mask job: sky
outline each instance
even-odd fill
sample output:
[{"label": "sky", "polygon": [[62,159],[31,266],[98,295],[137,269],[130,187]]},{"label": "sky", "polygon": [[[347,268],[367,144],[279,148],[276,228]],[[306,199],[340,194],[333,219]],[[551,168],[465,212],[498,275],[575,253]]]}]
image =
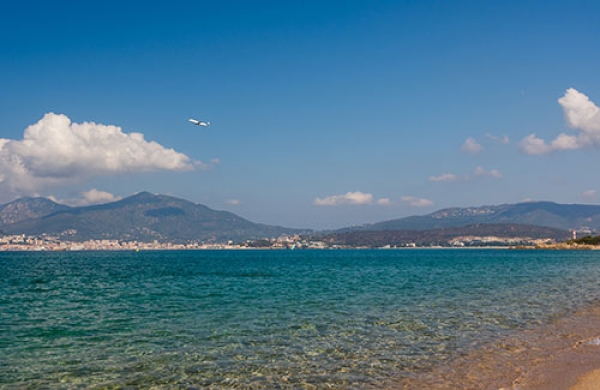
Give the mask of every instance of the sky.
[{"label": "sky", "polygon": [[[229,211],[255,222],[297,228],[332,229],[430,213],[443,208],[505,204],[539,200],[567,203],[600,204],[600,184],[596,170],[600,155],[600,22],[600,1],[437,1],[329,1],[102,1],[24,1],[4,3],[0,19],[0,205],[24,196],[41,196],[74,206],[114,201],[144,191],[175,196],[219,210]],[[188,118],[211,121],[209,128],[192,125]]]}]

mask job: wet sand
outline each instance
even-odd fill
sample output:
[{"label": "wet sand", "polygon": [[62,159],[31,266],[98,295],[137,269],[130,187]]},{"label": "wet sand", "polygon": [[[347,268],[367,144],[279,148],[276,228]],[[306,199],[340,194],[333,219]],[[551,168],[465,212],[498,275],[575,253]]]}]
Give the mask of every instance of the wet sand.
[{"label": "wet sand", "polygon": [[400,388],[408,390],[425,388],[443,390],[457,389],[484,390],[494,389],[509,390],[600,390],[600,301],[579,310],[575,313],[538,328],[515,332],[509,336],[488,345],[475,347],[472,351],[442,367],[438,367],[428,373],[401,380]]},{"label": "wet sand", "polygon": [[568,390],[595,390],[600,389],[600,369],[598,369],[593,371],[586,374],[578,379],[577,383]]},{"label": "wet sand", "polygon": [[581,309],[572,316],[561,319],[543,328],[539,334],[536,330],[532,331],[532,341],[537,343],[537,348],[532,353],[532,362],[523,362],[523,374],[517,378],[509,389],[520,390],[568,390],[600,389],[600,325],[600,302]]}]

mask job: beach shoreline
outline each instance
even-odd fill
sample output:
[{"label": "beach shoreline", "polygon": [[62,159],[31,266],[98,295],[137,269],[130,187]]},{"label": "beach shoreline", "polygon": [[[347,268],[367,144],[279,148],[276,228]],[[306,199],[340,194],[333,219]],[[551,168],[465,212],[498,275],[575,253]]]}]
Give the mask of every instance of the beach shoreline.
[{"label": "beach shoreline", "polygon": [[588,390],[592,389],[596,390],[600,388],[600,347],[597,345],[583,345],[583,343],[559,353],[540,366],[536,367],[522,379],[519,384],[511,388],[511,390]]},{"label": "beach shoreline", "polygon": [[539,351],[534,354],[534,359],[524,365],[526,371],[522,377],[518,378],[510,389],[515,390],[595,390],[600,389],[600,326],[600,302],[595,302],[580,309],[572,315],[561,319],[545,327],[544,331],[538,335],[540,339]]},{"label": "beach shoreline", "polygon": [[600,302],[594,302],[565,317],[561,317],[549,324],[517,332],[488,344],[476,348],[465,355],[433,370],[431,372],[401,381],[401,389],[411,389],[429,388],[440,390],[447,390],[459,388],[477,389],[520,390],[581,390],[600,389],[600,315]]},{"label": "beach shoreline", "polygon": [[600,368],[599,368],[585,374],[585,375],[579,377],[575,385],[571,386],[569,390],[594,390],[600,388]]}]

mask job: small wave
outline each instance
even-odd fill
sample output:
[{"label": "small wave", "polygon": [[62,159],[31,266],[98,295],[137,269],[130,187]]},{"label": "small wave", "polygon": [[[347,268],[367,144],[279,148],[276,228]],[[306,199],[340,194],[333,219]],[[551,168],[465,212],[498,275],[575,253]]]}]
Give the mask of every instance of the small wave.
[{"label": "small wave", "polygon": [[596,337],[584,340],[581,341],[577,343],[578,347],[580,345],[596,346],[600,346],[600,336],[598,336]]},{"label": "small wave", "polygon": [[589,345],[600,346],[600,337],[596,337],[590,340],[586,341],[586,344]]}]

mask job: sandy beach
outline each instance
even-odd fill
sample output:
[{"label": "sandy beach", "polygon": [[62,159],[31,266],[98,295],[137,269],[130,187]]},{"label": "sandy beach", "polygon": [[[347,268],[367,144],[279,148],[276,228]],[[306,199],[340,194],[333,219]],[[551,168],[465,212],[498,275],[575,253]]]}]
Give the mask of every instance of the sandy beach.
[{"label": "sandy beach", "polygon": [[591,372],[590,372],[579,378],[576,384],[570,387],[570,390],[595,390],[600,388],[600,369],[597,369]]},{"label": "sandy beach", "polygon": [[[530,362],[521,362],[522,375],[516,378],[510,390],[600,390],[600,326],[600,306],[596,303],[577,312],[574,316],[563,319],[549,326],[541,332],[535,335],[532,340],[538,339],[539,343],[537,351],[532,345],[531,358]],[[523,355],[527,355],[524,351]]]},{"label": "sandy beach", "polygon": [[600,326],[600,305],[595,303],[578,311],[575,315],[562,319],[549,326],[536,336],[539,340],[539,350],[534,353],[532,361],[524,364],[525,371],[522,376],[515,381],[512,390],[600,390]]},{"label": "sandy beach", "polygon": [[469,389],[530,390],[600,390],[600,321],[600,303],[594,303],[577,311],[572,315],[558,319],[553,323],[534,329],[523,331],[484,346],[425,375],[414,378],[402,383],[402,388],[407,389],[429,388],[440,390],[447,390],[461,388]]},{"label": "sandy beach", "polygon": [[527,375],[521,379],[521,383],[512,387],[515,390],[594,390],[600,389],[600,371],[599,367],[600,355],[600,347],[596,345],[580,345],[572,349],[562,352],[555,356],[551,356],[549,360],[544,364],[534,369]]}]

